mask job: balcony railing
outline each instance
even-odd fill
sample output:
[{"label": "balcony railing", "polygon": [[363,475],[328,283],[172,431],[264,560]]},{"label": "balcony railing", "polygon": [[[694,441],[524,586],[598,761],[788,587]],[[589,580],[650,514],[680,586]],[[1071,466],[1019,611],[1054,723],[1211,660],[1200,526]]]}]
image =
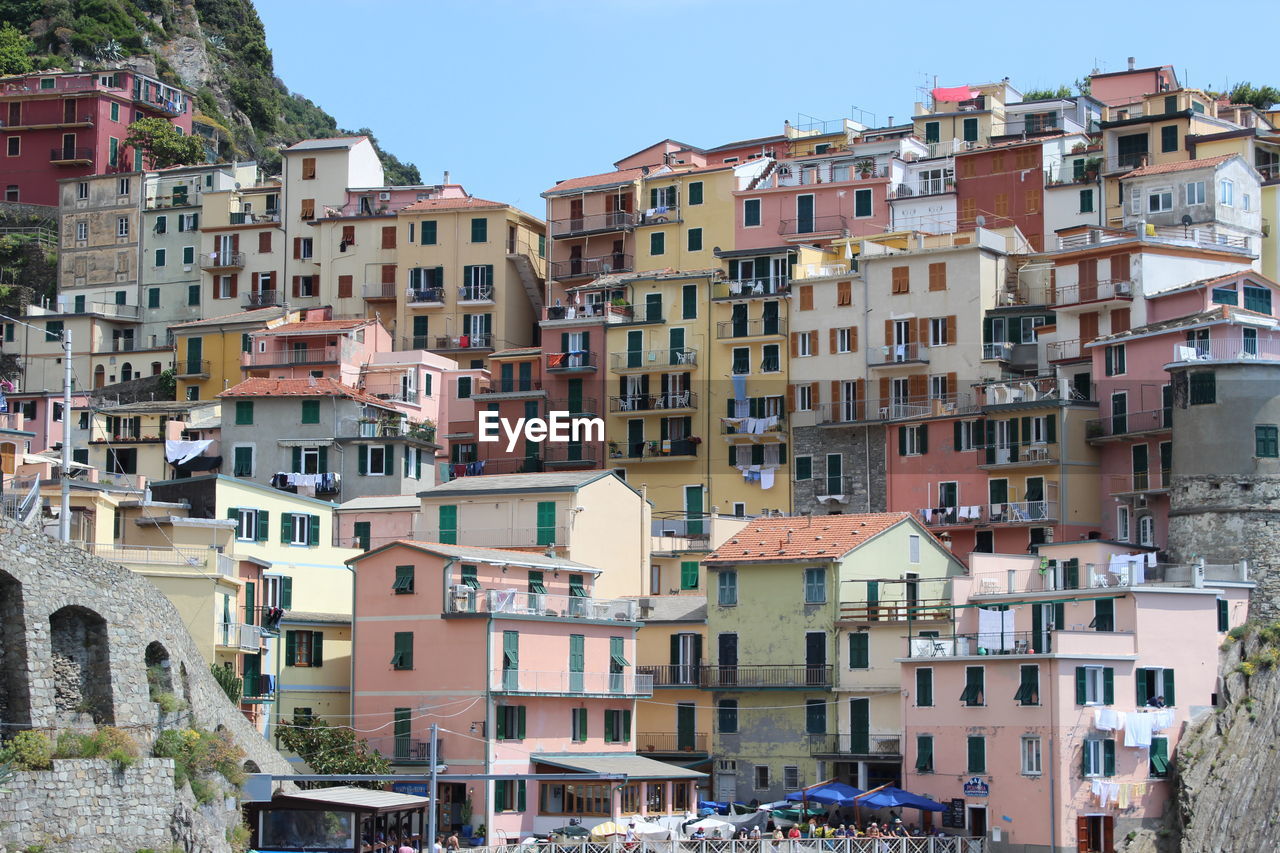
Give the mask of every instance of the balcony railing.
[{"label": "balcony railing", "polygon": [[111,345],[111,352],[132,352],[141,349],[140,345],[132,338],[113,338]]},{"label": "balcony railing", "polygon": [[95,428],[91,433],[90,444],[97,444],[136,443],[157,442],[165,440],[168,436],[167,430],[156,425],[134,430],[127,430],[117,434],[107,434],[105,430]]},{"label": "balcony railing", "polygon": [[365,299],[395,299],[396,295],[397,285],[393,282],[381,282],[379,283],[367,283],[363,285],[362,294]]},{"label": "balcony railing", "polygon": [[543,469],[594,468],[600,467],[600,453],[595,446],[585,444],[556,443],[544,445],[541,458]]},{"label": "balcony railing", "polygon": [[1170,487],[1171,471],[1166,469],[1156,469],[1145,472],[1135,472],[1127,474],[1116,474],[1108,476],[1108,494],[1115,496],[1122,495],[1133,495],[1146,493],[1167,491]]},{"label": "balcony railing", "polygon": [[717,339],[732,339],[765,336],[785,336],[788,332],[787,319],[772,317],[754,319],[721,321],[717,322]]},{"label": "balcony railing", "polygon": [[1151,154],[1147,151],[1134,151],[1136,152],[1110,153],[1106,158],[1104,169],[1108,172],[1133,170],[1149,164]]},{"label": "balcony railing", "polygon": [[139,317],[139,307],[135,305],[111,302],[94,302],[89,305],[90,312],[114,317],[135,319]]},{"label": "balcony railing", "polygon": [[597,398],[587,397],[570,399],[560,398],[548,400],[548,411],[563,411],[568,412],[570,416],[592,416],[601,414]]},{"label": "balcony railing", "polygon": [[1039,636],[1033,631],[1007,631],[1009,632],[969,633],[945,637],[908,638],[908,656],[912,658],[928,658],[979,655],[1032,654],[1042,639],[1047,639],[1050,632],[1044,632]]},{"label": "balcony railing", "polygon": [[262,700],[275,695],[276,684],[273,678],[266,675],[249,673],[243,677],[242,702],[254,704],[256,700]]},{"label": "balcony railing", "polygon": [[242,365],[257,367],[288,365],[300,365],[332,363],[341,360],[347,347],[327,346],[325,347],[271,350],[264,352],[256,352],[242,353]]},{"label": "balcony railing", "polygon": [[1086,438],[1093,440],[1172,429],[1172,408],[1163,408],[1155,410],[1115,413],[1110,416],[1088,420],[1085,424]]},{"label": "balcony railing", "polygon": [[[366,740],[366,744],[394,764],[403,765],[431,765],[431,741],[409,737],[398,737],[393,734],[373,737]],[[443,744],[438,742],[437,746],[441,761],[444,757]]]},{"label": "balcony railing", "polygon": [[848,400],[822,403],[816,407],[817,424],[826,425],[859,422],[865,420],[865,406],[863,401]]},{"label": "balcony railing", "polygon": [[578,234],[624,230],[633,227],[636,221],[636,215],[625,211],[614,211],[600,214],[589,214],[577,217],[553,220],[549,223],[551,236],[556,239]]},{"label": "balcony railing", "polygon": [[[414,533],[419,540],[469,546],[496,547],[536,547],[554,544],[564,544],[568,542],[567,527],[557,525],[542,527],[517,527],[483,528],[465,527],[455,530],[441,530],[436,526],[424,526]],[[525,463],[524,459],[514,458],[510,460],[495,460]],[[498,473],[490,469],[487,473]],[[485,467],[491,467],[487,462]]]},{"label": "balcony railing", "polygon": [[490,671],[490,689],[496,693],[527,695],[647,697],[652,696],[652,680],[647,676],[629,672],[599,672],[537,671],[506,669],[498,669]]},{"label": "balcony railing", "polygon": [[283,292],[276,289],[245,293],[242,306],[249,310],[268,307],[275,307],[283,304]]},{"label": "balcony railing", "polygon": [[662,754],[681,753],[706,753],[708,748],[708,735],[704,732],[640,732],[635,735],[636,753],[641,754],[658,753]]},{"label": "balcony railing", "polygon": [[77,164],[81,163],[91,165],[93,161],[93,147],[63,147],[51,149],[50,156],[50,162],[56,164]]},{"label": "balcony railing", "polygon": [[426,348],[444,351],[463,351],[471,349],[494,349],[496,340],[492,335],[482,335],[438,336],[432,336],[434,345]]},{"label": "balcony railing", "polygon": [[1011,443],[1004,446],[991,446],[976,449],[976,463],[979,468],[991,468],[1016,465],[1022,466],[1033,465],[1056,464],[1059,458],[1058,445]]},{"label": "balcony railing", "polygon": [[978,398],[983,406],[992,406],[1013,403],[1066,400],[1073,399],[1073,391],[1067,379],[1051,374],[1043,374],[1023,379],[1013,379],[986,383],[978,386]]},{"label": "balcony railing", "polygon": [[[628,445],[624,443],[611,442],[610,457],[614,459],[625,459],[629,462],[657,461],[678,457],[696,457],[701,439],[694,437],[682,439],[668,440],[647,440]],[[618,450],[612,449],[616,443]]]},{"label": "balcony railing", "polygon": [[684,391],[663,394],[613,396],[609,397],[609,412],[614,413],[627,413],[651,411],[691,410],[697,409],[698,401],[697,393],[690,391]]},{"label": "balcony railing", "polygon": [[176,362],[176,376],[180,377],[203,376],[208,377],[210,370],[210,360],[201,360],[181,359]]},{"label": "balcony railing", "polygon": [[245,254],[241,252],[216,252],[211,255],[199,255],[199,265],[201,269],[209,270],[236,269],[244,268],[245,260]]},{"label": "balcony railing", "polygon": [[669,368],[681,366],[695,366],[697,362],[697,350],[692,348],[674,349],[644,350],[612,353],[611,358],[611,371],[617,373],[640,372],[651,370],[670,372]]},{"label": "balcony railing", "polygon": [[412,306],[431,305],[445,305],[444,287],[431,287],[419,288],[409,287],[406,292],[406,298],[407,304]]},{"label": "balcony railing", "polygon": [[842,603],[839,618],[843,620],[875,622],[898,622],[946,620],[952,616],[951,602],[947,599],[922,599],[917,601],[853,602]]},{"label": "balcony railing", "polygon": [[1173,362],[1218,361],[1234,362],[1239,361],[1271,361],[1280,360],[1280,341],[1270,340],[1239,340],[1213,340],[1191,344],[1178,344],[1173,347]]},{"label": "balcony railing", "polygon": [[458,288],[458,303],[492,302],[494,299],[494,287],[491,285],[463,285]]},{"label": "balcony railing", "polygon": [[972,526],[987,521],[987,505],[983,504],[976,505],[948,506],[928,508],[918,510],[919,517],[927,526],[934,527],[961,526]]},{"label": "balcony railing", "polygon": [[954,191],[955,183],[953,177],[943,178],[921,178],[912,183],[901,183],[890,194],[890,198],[897,198],[922,197],[942,194]]},{"label": "balcony railing", "polygon": [[507,394],[540,394],[543,390],[543,383],[532,378],[500,377],[492,380],[490,386],[482,390],[473,390],[472,398],[481,399],[488,395]]},{"label": "balcony railing", "polygon": [[704,665],[691,663],[689,664],[663,665],[637,665],[636,669],[638,673],[642,673],[651,676],[654,687],[696,687],[701,685]]},{"label": "balcony railing", "polygon": [[207,548],[137,546],[108,543],[85,543],[82,547],[87,551],[112,562],[151,565],[185,566],[202,570],[210,569],[226,577],[236,577],[236,561],[227,555]]},{"label": "balcony railing", "polygon": [[875,734],[865,733],[809,734],[809,751],[811,756],[863,756],[899,757],[901,753],[901,736],[895,733]]},{"label": "balcony railing", "polygon": [[220,622],[215,625],[215,644],[221,647],[247,651],[257,651],[260,647],[261,632],[258,626],[239,623],[226,623]]},{"label": "balcony railing", "polygon": [[553,261],[549,264],[549,276],[555,280],[564,280],[583,277],[594,277],[613,273],[626,272],[634,269],[633,256],[623,253],[612,253],[594,257],[572,258],[567,260]]},{"label": "balcony railing", "polygon": [[1075,304],[1120,299],[1131,300],[1133,295],[1133,282],[1127,279],[1115,281],[1103,281],[1058,287],[1055,291],[1055,305],[1060,307]]},{"label": "balcony railing", "polygon": [[679,205],[672,205],[655,208],[651,208],[641,212],[637,215],[635,225],[640,226],[672,223],[681,221],[681,211]]},{"label": "balcony railing", "polygon": [[983,344],[983,351],[982,360],[988,360],[1009,361],[1012,357],[1014,344],[1010,342],[989,342]]},{"label": "balcony railing", "polygon": [[928,361],[929,357],[929,348],[913,342],[902,344],[894,344],[880,347],[877,352],[873,347],[868,354],[868,361],[870,366],[885,366],[897,364]]},{"label": "balcony railing", "polygon": [[781,664],[762,665],[709,665],[704,668],[704,686],[711,689],[774,688],[828,688],[832,686],[833,667],[829,665]]},{"label": "balcony railing", "polygon": [[639,603],[633,599],[605,599],[557,594],[526,592],[508,589],[477,589],[464,585],[455,585],[446,598],[446,614],[498,614],[553,617],[614,622],[618,621],[633,622],[638,619]]},{"label": "balcony railing", "polygon": [[753,418],[749,417],[745,418],[722,421],[720,428],[721,435],[729,436],[738,435],[753,435],[779,436],[786,434],[786,415],[784,411],[776,414]]},{"label": "balcony railing", "polygon": [[545,370],[552,373],[595,372],[597,366],[597,358],[596,353],[587,351],[577,351],[573,352],[550,352],[544,354]]},{"label": "balcony railing", "polygon": [[738,299],[784,295],[790,293],[790,279],[786,276],[766,276],[753,278],[735,279],[713,283],[713,299]]},{"label": "balcony railing", "polygon": [[1058,501],[1040,500],[1038,501],[1006,502],[987,505],[987,520],[991,523],[999,523],[1018,524],[1022,523],[1041,524],[1056,521],[1058,517]]},{"label": "balcony railing", "polygon": [[846,217],[842,215],[829,215],[804,218],[782,220],[779,225],[778,234],[782,236],[789,236],[815,234],[821,234],[844,231],[849,226]]}]

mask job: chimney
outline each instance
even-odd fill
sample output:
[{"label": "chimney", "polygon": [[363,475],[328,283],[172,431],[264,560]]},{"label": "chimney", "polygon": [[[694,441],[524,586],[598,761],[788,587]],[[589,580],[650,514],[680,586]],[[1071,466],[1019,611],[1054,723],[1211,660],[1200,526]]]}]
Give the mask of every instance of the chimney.
[{"label": "chimney", "polygon": [[1128,59],[1128,70],[1131,71],[1135,70],[1136,66],[1136,62],[1135,57],[1131,56]]},{"label": "chimney", "polygon": [[447,187],[450,183],[450,172],[446,169],[443,174],[443,184]]}]

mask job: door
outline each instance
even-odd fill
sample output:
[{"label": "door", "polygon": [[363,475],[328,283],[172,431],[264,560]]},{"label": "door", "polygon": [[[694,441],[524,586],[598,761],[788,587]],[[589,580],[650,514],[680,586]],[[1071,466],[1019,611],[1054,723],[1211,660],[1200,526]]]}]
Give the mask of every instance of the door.
[{"label": "door", "polygon": [[201,368],[202,362],[202,338],[188,338],[187,343],[187,374],[199,374],[203,372]]},{"label": "door", "polygon": [[854,754],[863,755],[870,753],[869,731],[870,723],[869,698],[851,698],[850,703],[850,753]]},{"label": "door", "polygon": [[645,318],[646,322],[656,323],[662,321],[662,297],[660,293],[648,293],[645,299]]},{"label": "door", "polygon": [[1127,432],[1127,393],[1113,393],[1111,396],[1111,403],[1112,415],[1111,419],[1112,435],[1122,435]]},{"label": "door", "polygon": [[1025,496],[1026,516],[1031,519],[1038,520],[1048,517],[1044,491],[1044,477],[1028,477],[1025,482]]},{"label": "door", "polygon": [[73,133],[69,134],[63,134],[62,139],[62,155],[61,159],[66,160],[70,160],[75,159],[76,149],[76,135]]},{"label": "door", "polygon": [[805,632],[806,685],[819,686],[826,683],[826,632]]},{"label": "door", "polygon": [[570,231],[581,231],[583,228],[583,199],[574,199],[570,201]]},{"label": "door", "polygon": [[627,342],[627,368],[637,368],[642,366],[643,362],[643,332],[639,330],[632,330],[627,333],[626,344]]},{"label": "door", "polygon": [[395,757],[402,760],[410,757],[410,744],[412,709],[406,708],[395,708],[394,713],[394,749]]},{"label": "door", "polygon": [[570,676],[570,692],[579,693],[584,689],[585,635],[570,635],[570,658],[569,662]]},{"label": "door", "polygon": [[669,332],[668,364],[675,365],[684,363],[686,359],[685,350],[685,330],[682,328],[671,328]]},{"label": "door", "polygon": [[720,797],[722,801],[731,802],[736,801],[736,777],[735,772],[717,771],[716,776],[716,796]]},{"label": "door", "polygon": [[779,303],[776,301],[768,301],[763,304],[762,311],[762,332],[766,335],[776,335],[780,333],[779,314]]},{"label": "door", "polygon": [[532,362],[521,362],[518,366],[518,377],[519,383],[517,391],[527,391],[534,390],[532,376]]},{"label": "door", "polygon": [[1149,467],[1149,461],[1148,444],[1135,444],[1131,450],[1133,479],[1131,488],[1135,491],[1140,491],[1148,488],[1149,479],[1148,475]]},{"label": "door", "polygon": [[365,551],[369,550],[371,535],[371,522],[365,521],[363,522],[355,522],[353,529],[354,534],[358,547]]},{"label": "door", "polygon": [[628,444],[627,453],[631,458],[638,458],[644,455],[644,422],[640,419],[632,419],[628,421]]},{"label": "door", "polygon": [[967,820],[968,832],[971,837],[982,837],[986,835],[987,829],[987,815],[985,806],[967,806]]},{"label": "door", "polygon": [[1144,133],[1120,136],[1117,141],[1118,166],[1122,168],[1135,168],[1142,165],[1148,151],[1148,134]]},{"label": "door", "polygon": [[1079,302],[1095,301],[1098,297],[1097,259],[1081,260],[1078,265],[1079,285]]},{"label": "door", "polygon": [[76,104],[75,100],[68,99],[63,102],[64,108],[63,123],[74,123],[76,120]]},{"label": "door", "polygon": [[567,403],[568,409],[571,415],[580,414],[584,414],[583,381],[580,377],[568,380],[567,393]]},{"label": "door", "polygon": [[695,728],[695,703],[677,703],[677,749],[684,751],[693,751],[696,743]]},{"label": "door", "polygon": [[738,635],[733,633],[723,633],[718,636],[718,682],[720,687],[733,686],[737,683],[736,678],[737,674],[736,669],[738,665]]},{"label": "door", "polygon": [[688,536],[700,536],[704,535],[703,500],[703,486],[697,485],[695,486],[685,486],[685,493],[686,531]]},{"label": "door", "polygon": [[914,619],[918,611],[919,601],[919,575],[916,573],[905,573],[905,592],[907,608],[907,616],[909,620]]},{"label": "door", "polygon": [[800,234],[807,233],[812,233],[815,229],[814,202],[814,195],[798,195],[796,202],[796,233]]},{"label": "door", "polygon": [[736,338],[747,336],[748,330],[747,305],[743,303],[737,303],[732,306],[732,336]]},{"label": "door", "polygon": [[878,620],[879,592],[879,583],[876,581],[867,581],[867,594],[866,599],[868,619],[874,621]]}]

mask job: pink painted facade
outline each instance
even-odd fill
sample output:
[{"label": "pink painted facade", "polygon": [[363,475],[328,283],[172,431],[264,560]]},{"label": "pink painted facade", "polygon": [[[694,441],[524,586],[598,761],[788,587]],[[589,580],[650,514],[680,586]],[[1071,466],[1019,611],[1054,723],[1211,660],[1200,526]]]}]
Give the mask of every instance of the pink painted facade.
[{"label": "pink painted facade", "polygon": [[[953,580],[953,600],[956,605],[1008,605],[1013,615],[1012,630],[1003,642],[995,632],[978,636],[980,617],[977,607],[958,608],[953,634],[907,640],[901,670],[905,738],[904,787],[942,802],[963,798],[969,834],[1000,832],[1002,841],[1029,849],[1106,851],[1129,830],[1163,814],[1171,794],[1169,771],[1184,723],[1213,705],[1217,681],[1216,651],[1227,629],[1245,622],[1251,588],[1239,566],[1207,566],[1204,586],[1194,586],[1192,566],[1158,565],[1144,568],[1145,578],[1107,573],[1113,556],[1134,554],[1136,549],[1099,541],[1042,545],[1040,556],[974,555],[969,578]],[[1147,700],[1168,694],[1168,717],[1153,727],[1149,747],[1125,746],[1125,732],[1099,728],[1098,711],[1120,711],[1147,723],[1157,711]],[[1114,796],[1102,801],[1092,793],[1095,785],[1114,786]],[[1111,584],[1102,588],[1093,577],[1104,573]]]},{"label": "pink painted facade", "polygon": [[[494,842],[547,831],[577,817],[586,826],[648,810],[643,796],[632,811],[626,785],[653,785],[664,794],[658,814],[681,813],[694,807],[692,782],[702,775],[634,756],[634,700],[652,693],[651,678],[635,674],[637,602],[591,598],[597,570],[580,564],[530,553],[405,541],[355,557],[357,656],[352,711],[374,735],[370,742],[399,767],[426,764],[430,723],[439,723],[441,759],[455,772],[530,774],[582,770],[607,757],[627,758],[642,774],[623,783],[541,783],[534,781],[476,783],[441,792],[442,804],[470,798],[474,824],[484,824]],[[573,802],[574,788],[587,799]]]},{"label": "pink painted facade", "polygon": [[[880,234],[889,229],[890,213],[888,198],[891,182],[888,163],[872,165],[864,178],[856,165],[865,158],[844,151],[841,156],[848,163],[842,168],[833,163],[833,155],[816,155],[783,162],[761,180],[759,186],[735,192],[735,248],[739,250],[772,248],[791,240],[801,240],[806,243],[826,243],[847,233],[857,236]],[[749,224],[755,215],[750,209],[758,199],[759,224]]]},{"label": "pink painted facade", "polygon": [[193,109],[187,93],[127,69],[108,72],[48,73],[6,78],[0,86],[0,119],[5,139],[18,139],[16,153],[10,155],[7,140],[3,183],[8,201],[55,206],[58,202],[58,180],[88,175],[130,171],[143,165],[124,144],[129,123],[141,117],[167,118],[185,134],[191,133]]}]

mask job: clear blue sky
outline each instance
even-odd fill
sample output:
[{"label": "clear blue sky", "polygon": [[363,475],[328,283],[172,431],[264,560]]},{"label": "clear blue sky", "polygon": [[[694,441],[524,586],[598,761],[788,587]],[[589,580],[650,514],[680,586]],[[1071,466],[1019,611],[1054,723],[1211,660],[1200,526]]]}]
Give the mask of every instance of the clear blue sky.
[{"label": "clear blue sky", "polygon": [[1215,89],[1243,80],[1280,85],[1280,69],[1260,27],[1276,20],[1275,7],[1259,2],[1167,3],[1146,7],[1127,5],[1051,5],[1000,0],[978,4],[830,2],[679,0],[257,0],[279,78],[329,111],[344,128],[370,127],[387,150],[418,165],[426,183],[439,182],[445,169],[476,196],[512,203],[539,216],[545,212],[539,193],[563,178],[608,171],[612,162],[665,137],[702,147],[779,132],[785,119],[855,116],[872,125],[907,120],[926,80],[954,86],[1009,77],[1020,90],[1072,82],[1092,69],[1121,70],[1131,54],[1143,66],[1173,63],[1184,84]]}]

